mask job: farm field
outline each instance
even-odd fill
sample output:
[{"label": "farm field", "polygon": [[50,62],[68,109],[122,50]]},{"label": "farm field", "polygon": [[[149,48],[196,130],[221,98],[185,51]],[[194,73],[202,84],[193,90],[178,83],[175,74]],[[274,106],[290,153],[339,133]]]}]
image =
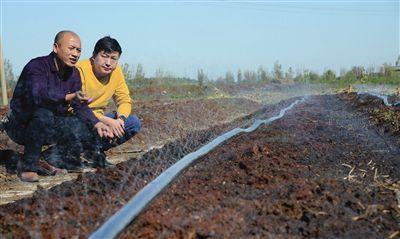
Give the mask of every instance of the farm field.
[{"label": "farm field", "polygon": [[[333,94],[324,90],[324,94],[314,94],[286,113],[284,117],[268,125],[264,125],[252,133],[239,135],[203,157],[183,174],[160,196],[121,234],[120,238],[152,238],[259,237],[263,238],[312,237],[378,238],[399,236],[400,208],[399,162],[400,156],[400,111],[398,107],[385,106],[380,98],[365,94]],[[144,102],[138,105],[137,111],[144,123],[143,131],[128,144],[108,152],[109,159],[118,165],[112,168],[100,169],[77,175],[48,190],[39,184],[35,185],[33,196],[0,206],[0,234],[4,237],[78,237],[85,238],[128,201],[132,196],[163,171],[188,153],[192,152],[224,132],[236,127],[248,127],[256,119],[265,119],[276,115],[279,110],[302,97],[290,94],[276,102],[270,103],[263,101],[262,93],[252,94],[246,91],[243,95],[253,95],[253,100],[242,98],[198,99],[163,102]],[[9,170],[13,168],[8,164],[3,164],[2,185],[18,185],[18,180]],[[3,136],[2,147],[9,149],[13,145]],[[52,181],[52,177],[44,177],[43,181]],[[15,145],[15,152],[22,150]],[[260,100],[254,100],[258,95]]]}]

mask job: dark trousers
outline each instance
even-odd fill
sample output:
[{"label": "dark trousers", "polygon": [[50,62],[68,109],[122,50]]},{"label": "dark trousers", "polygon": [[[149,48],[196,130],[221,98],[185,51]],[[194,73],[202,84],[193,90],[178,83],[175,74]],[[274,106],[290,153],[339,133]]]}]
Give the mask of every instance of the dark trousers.
[{"label": "dark trousers", "polygon": [[5,129],[9,137],[18,144],[24,145],[24,154],[22,159],[18,165],[18,169],[20,172],[25,171],[37,171],[37,163],[41,156],[42,146],[47,145],[55,144],[60,146],[59,154],[60,160],[79,160],[80,153],[85,146],[90,146],[95,140],[95,136],[85,123],[76,117],[67,117],[57,116],[47,109],[41,108],[28,117],[9,112],[9,122],[6,124]]},{"label": "dark trousers", "polygon": [[[116,146],[120,145],[124,143],[130,139],[140,131],[141,127],[141,123],[139,119],[136,115],[129,115],[124,122],[124,133],[122,137],[120,138],[116,138],[112,140],[103,139],[101,143],[102,150],[106,151],[107,150]],[[112,118],[116,118],[117,114],[115,111],[113,112],[107,113],[105,116]]]},{"label": "dark trousers", "polygon": [[[85,161],[91,163],[92,166],[96,166],[104,167],[106,162],[104,151],[124,143],[134,136],[140,131],[141,125],[139,118],[134,115],[130,115],[124,122],[125,131],[122,137],[118,138],[116,137],[111,140],[108,138],[100,138],[95,130],[90,131],[86,128],[80,126],[72,129],[78,131],[76,134],[79,138],[79,142],[75,142],[75,146],[80,144],[80,153],[83,153]],[[57,144],[44,152],[44,159],[55,166],[71,170],[81,166],[81,162],[78,152],[70,157],[70,146],[61,144]],[[106,114],[107,117],[114,118],[116,117],[116,112],[113,112]]]}]

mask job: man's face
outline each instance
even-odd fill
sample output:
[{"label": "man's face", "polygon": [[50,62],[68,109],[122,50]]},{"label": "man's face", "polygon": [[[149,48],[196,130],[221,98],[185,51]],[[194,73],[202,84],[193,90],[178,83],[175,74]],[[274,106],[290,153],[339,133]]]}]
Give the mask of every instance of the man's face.
[{"label": "man's face", "polygon": [[61,61],[66,65],[70,67],[74,67],[77,62],[78,61],[81,54],[81,43],[80,38],[76,35],[71,33],[67,33],[60,39],[59,43],[54,43],[53,50]]},{"label": "man's face", "polygon": [[119,52],[115,51],[109,53],[103,52],[105,51],[100,51],[100,52],[93,56],[92,59],[92,63],[94,74],[98,77],[104,77],[108,76],[116,69],[120,55]]}]

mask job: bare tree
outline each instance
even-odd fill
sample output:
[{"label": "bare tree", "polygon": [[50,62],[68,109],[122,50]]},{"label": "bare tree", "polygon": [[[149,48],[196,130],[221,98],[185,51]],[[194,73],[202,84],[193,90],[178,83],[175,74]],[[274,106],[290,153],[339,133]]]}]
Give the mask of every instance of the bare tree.
[{"label": "bare tree", "polygon": [[227,73],[226,71],[225,78],[225,82],[228,84],[233,84],[235,81],[234,74],[232,72],[228,71]]},{"label": "bare tree", "polygon": [[363,66],[354,66],[351,71],[352,71],[353,75],[358,79],[360,79],[364,78],[365,74],[365,70]]},{"label": "bare tree", "polygon": [[266,70],[264,70],[262,66],[260,66],[257,71],[257,77],[259,82],[264,82],[264,83],[268,82],[269,79],[268,78]]},{"label": "bare tree", "polygon": [[280,63],[279,65],[279,61],[276,61],[274,64],[273,72],[274,80],[280,82],[280,81],[283,77],[282,67]]},{"label": "bare tree", "polygon": [[289,81],[293,80],[294,75],[292,67],[289,67],[286,73],[285,74],[285,79],[287,80],[291,80]]},{"label": "bare tree", "polygon": [[157,84],[161,84],[164,78],[164,72],[159,68],[157,69],[156,70],[155,75],[155,79]]},{"label": "bare tree", "polygon": [[252,71],[246,70],[244,73],[244,81],[247,83],[255,83],[257,80],[257,75],[256,73]]},{"label": "bare tree", "polygon": [[203,70],[204,69],[199,69],[201,70],[198,70],[197,78],[200,89],[204,89],[204,83],[206,79],[206,76]]},{"label": "bare tree", "polygon": [[145,74],[143,70],[143,66],[140,64],[138,64],[136,68],[136,70],[134,78],[134,82],[136,82],[136,84],[140,85],[144,83],[145,78]]},{"label": "bare tree", "polygon": [[132,82],[134,78],[133,77],[133,71],[132,73],[131,66],[127,63],[123,63],[121,67],[126,81],[128,82]]},{"label": "bare tree", "polygon": [[237,76],[237,83],[240,84],[242,83],[243,79],[242,73],[240,69],[238,69]]}]

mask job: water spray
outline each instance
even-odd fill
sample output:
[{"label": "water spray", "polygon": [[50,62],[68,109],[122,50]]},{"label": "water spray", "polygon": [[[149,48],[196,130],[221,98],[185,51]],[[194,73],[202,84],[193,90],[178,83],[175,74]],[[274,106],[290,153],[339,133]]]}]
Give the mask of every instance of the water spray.
[{"label": "water spray", "polygon": [[249,133],[254,131],[262,124],[269,124],[283,117],[287,111],[291,109],[296,105],[306,100],[307,96],[297,100],[284,109],[280,110],[279,114],[273,117],[263,120],[256,120],[250,127],[245,129],[241,128],[236,128],[219,136],[209,143],[205,145],[196,151],[185,156],[158,176],[137,193],[129,202],[113,215],[99,228],[90,235],[89,239],[115,238],[118,234],[138,216],[143,209],[147,207],[152,200],[163,190],[185,169],[195,161],[206,154],[219,145],[242,132]]}]

